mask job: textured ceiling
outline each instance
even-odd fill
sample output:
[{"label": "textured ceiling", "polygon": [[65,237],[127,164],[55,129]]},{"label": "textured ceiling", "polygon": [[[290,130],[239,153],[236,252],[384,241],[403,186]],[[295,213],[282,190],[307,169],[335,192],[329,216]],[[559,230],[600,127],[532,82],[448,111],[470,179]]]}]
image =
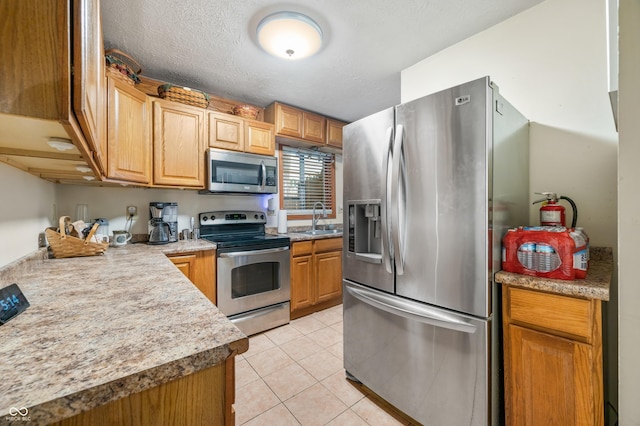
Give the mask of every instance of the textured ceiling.
[{"label": "textured ceiling", "polygon": [[[276,100],[350,122],[400,102],[400,71],[437,52],[541,2],[536,0],[318,0],[313,2],[300,0],[282,2],[267,0],[192,0],[185,2],[170,0],[103,0],[101,4],[105,47],[116,47],[130,54],[140,62],[146,76],[202,90],[217,96],[241,101],[264,107]],[[324,30],[323,48],[313,57],[296,61],[288,61],[271,57],[258,47],[255,34],[257,23],[269,13],[284,10],[303,12],[314,19]]]}]

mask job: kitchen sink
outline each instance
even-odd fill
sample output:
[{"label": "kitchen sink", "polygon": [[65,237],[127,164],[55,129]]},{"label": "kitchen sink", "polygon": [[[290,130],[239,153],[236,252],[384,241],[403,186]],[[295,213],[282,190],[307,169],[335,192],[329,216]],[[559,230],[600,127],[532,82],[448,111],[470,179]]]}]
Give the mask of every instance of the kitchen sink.
[{"label": "kitchen sink", "polygon": [[300,232],[301,234],[310,235],[319,235],[338,234],[342,232],[342,231],[338,229],[330,229],[326,230],[311,230]]}]

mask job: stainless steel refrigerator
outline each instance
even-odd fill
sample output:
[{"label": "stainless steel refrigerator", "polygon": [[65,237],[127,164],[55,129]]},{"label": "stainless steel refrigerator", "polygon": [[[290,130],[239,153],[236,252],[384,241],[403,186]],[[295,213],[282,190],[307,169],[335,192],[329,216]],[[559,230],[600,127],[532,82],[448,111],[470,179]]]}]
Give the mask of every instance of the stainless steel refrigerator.
[{"label": "stainless steel refrigerator", "polygon": [[502,423],[500,336],[500,290],[493,281],[493,276],[500,268],[502,236],[508,227],[526,224],[528,220],[529,169],[528,120],[503,98],[488,76],[368,116],[344,127],[344,221],[345,227],[343,261],[344,319],[344,365],[349,378],[359,381],[397,408],[424,425],[487,425]]}]

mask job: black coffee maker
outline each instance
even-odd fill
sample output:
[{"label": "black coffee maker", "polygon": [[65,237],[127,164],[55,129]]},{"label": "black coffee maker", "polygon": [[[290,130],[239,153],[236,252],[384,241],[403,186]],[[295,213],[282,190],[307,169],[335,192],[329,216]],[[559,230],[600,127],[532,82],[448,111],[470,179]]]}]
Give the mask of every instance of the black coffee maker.
[{"label": "black coffee maker", "polygon": [[164,244],[178,241],[177,203],[173,202],[151,202],[149,205],[150,212],[149,231],[149,244]]}]

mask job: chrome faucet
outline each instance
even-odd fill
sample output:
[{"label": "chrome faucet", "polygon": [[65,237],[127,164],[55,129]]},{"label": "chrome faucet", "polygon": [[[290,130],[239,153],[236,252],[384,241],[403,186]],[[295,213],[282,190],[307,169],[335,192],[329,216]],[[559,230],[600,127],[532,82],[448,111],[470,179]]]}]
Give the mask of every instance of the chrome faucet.
[{"label": "chrome faucet", "polygon": [[326,207],[322,202],[319,201],[314,204],[313,208],[312,221],[312,232],[316,231],[317,220],[320,218],[316,218],[316,207],[319,203],[322,207],[322,217],[327,218]]}]

